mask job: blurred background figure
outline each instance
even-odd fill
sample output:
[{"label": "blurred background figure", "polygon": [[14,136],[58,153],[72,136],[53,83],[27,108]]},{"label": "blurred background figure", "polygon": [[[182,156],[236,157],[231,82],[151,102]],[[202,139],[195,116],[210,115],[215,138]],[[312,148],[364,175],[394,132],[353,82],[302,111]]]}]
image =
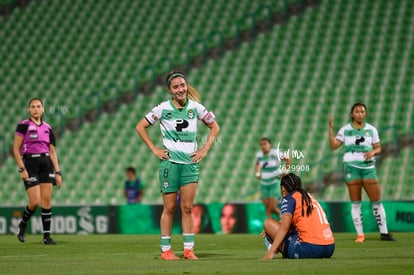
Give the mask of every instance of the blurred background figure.
[{"label": "blurred background figure", "polygon": [[212,233],[213,231],[212,232],[211,220],[205,205],[201,204],[197,204],[193,206],[192,211],[193,222],[194,230],[194,234],[203,233]]},{"label": "blurred background figure", "polygon": [[127,179],[125,182],[125,197],[127,201],[128,204],[132,204],[137,203],[141,201],[143,196],[143,185],[142,185],[140,180],[136,175],[136,171],[134,167],[130,167],[126,168],[126,175]]},{"label": "blurred background figure", "polygon": [[278,149],[273,149],[271,140],[265,136],[260,139],[260,145],[261,151],[256,153],[256,177],[261,181],[261,198],[265,207],[266,216],[267,218],[272,217],[272,213],[279,215],[281,210],[277,207],[280,197],[281,199],[280,183],[280,179],[283,174],[283,168],[289,169],[290,165],[290,160],[283,152]]},{"label": "blurred background figure", "polygon": [[240,204],[241,205],[231,204],[225,204],[222,209],[221,212],[220,220],[221,224],[221,229],[223,234],[236,233],[246,233],[245,216],[245,212],[244,205]]}]

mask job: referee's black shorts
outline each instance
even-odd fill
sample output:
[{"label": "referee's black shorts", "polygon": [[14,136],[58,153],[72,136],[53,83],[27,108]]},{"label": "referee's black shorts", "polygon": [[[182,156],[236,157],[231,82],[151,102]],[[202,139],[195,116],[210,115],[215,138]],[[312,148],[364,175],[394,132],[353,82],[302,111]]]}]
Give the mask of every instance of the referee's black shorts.
[{"label": "referee's black shorts", "polygon": [[48,154],[32,154],[30,155],[23,155],[23,160],[25,167],[28,173],[29,179],[26,181],[24,181],[25,187],[27,189],[31,187],[35,186],[41,183],[50,183],[56,186],[55,174],[53,164],[51,159]]}]

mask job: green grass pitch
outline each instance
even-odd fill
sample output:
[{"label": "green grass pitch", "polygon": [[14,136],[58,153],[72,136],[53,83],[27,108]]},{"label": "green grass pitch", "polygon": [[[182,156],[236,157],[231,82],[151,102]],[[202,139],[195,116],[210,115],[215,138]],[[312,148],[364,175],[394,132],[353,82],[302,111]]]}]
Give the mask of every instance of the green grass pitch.
[{"label": "green grass pitch", "polygon": [[[379,242],[379,234],[368,234],[366,242],[362,244],[353,244],[354,234],[335,234],[336,240],[336,250],[332,259],[317,259],[297,260],[279,259],[264,262],[259,260],[265,253],[263,242],[259,235],[246,235],[242,234],[228,235],[196,235],[196,252],[200,259],[196,261],[189,261],[182,259],[173,262],[161,261],[159,255],[159,235],[55,235],[54,239],[58,242],[58,246],[45,246],[40,243],[41,235],[28,235],[24,244],[18,242],[15,236],[0,236],[0,274],[282,274],[286,273],[307,274],[341,274],[345,273],[364,274],[414,274],[414,233],[394,233],[397,242]],[[173,236],[173,248],[178,256],[182,256],[182,236]]]}]

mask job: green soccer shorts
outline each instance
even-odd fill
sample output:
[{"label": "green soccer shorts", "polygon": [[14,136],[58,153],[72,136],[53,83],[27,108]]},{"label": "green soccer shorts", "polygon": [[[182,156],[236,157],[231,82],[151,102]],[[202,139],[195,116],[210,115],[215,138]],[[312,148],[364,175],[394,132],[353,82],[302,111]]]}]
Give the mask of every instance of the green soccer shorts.
[{"label": "green soccer shorts", "polygon": [[160,164],[159,171],[159,176],[161,193],[171,193],[178,192],[180,188],[188,184],[193,183],[197,183],[199,178],[199,163],[183,164],[171,162],[167,160],[162,160]]},{"label": "green soccer shorts", "polygon": [[348,183],[354,180],[362,179],[378,179],[376,172],[376,168],[375,167],[371,168],[359,168],[349,164],[345,163],[344,164],[344,174],[345,182]]},{"label": "green soccer shorts", "polygon": [[281,198],[280,181],[279,179],[276,183],[264,185],[265,184],[261,184],[261,199],[270,198],[276,199],[280,199]]}]

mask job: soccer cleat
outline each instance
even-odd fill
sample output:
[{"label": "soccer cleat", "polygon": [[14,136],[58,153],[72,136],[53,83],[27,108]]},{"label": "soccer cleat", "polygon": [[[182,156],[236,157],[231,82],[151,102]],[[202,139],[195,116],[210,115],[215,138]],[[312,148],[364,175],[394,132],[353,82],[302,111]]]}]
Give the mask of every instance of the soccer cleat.
[{"label": "soccer cleat", "polygon": [[19,228],[19,229],[17,233],[17,237],[19,241],[23,243],[24,241],[25,243],[25,236],[26,226],[21,222],[20,221]]},{"label": "soccer cleat", "polygon": [[363,235],[357,235],[357,238],[355,239],[355,243],[363,243],[365,240],[365,236]]},{"label": "soccer cleat", "polygon": [[46,245],[56,245],[58,244],[54,241],[53,240],[52,238],[48,237],[47,237],[43,239],[43,244]]},{"label": "soccer cleat", "polygon": [[395,241],[395,240],[390,233],[386,233],[388,234],[380,234],[380,240],[385,241]]},{"label": "soccer cleat", "polygon": [[198,258],[194,253],[192,249],[185,249],[184,252],[184,258],[188,260],[197,260]]},{"label": "soccer cleat", "polygon": [[175,255],[173,251],[170,249],[166,251],[161,253],[161,259],[164,260],[179,260],[179,257]]}]

